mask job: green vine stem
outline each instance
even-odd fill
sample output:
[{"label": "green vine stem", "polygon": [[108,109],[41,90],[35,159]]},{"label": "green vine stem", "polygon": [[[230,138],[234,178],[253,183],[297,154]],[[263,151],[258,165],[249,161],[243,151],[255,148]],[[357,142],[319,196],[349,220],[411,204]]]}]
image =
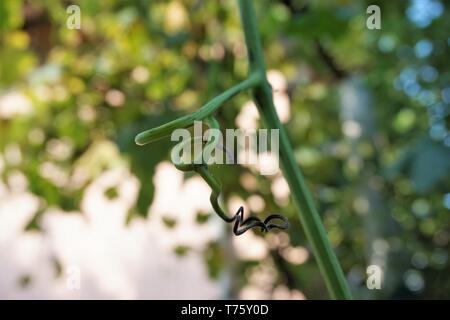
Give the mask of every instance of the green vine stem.
[{"label": "green vine stem", "polygon": [[[292,149],[286,132],[281,124],[274,107],[271,88],[267,80],[263,53],[253,7],[251,0],[238,0],[249,60],[249,77],[215,97],[195,112],[172,121],[155,128],[150,129],[138,134],[135,139],[136,144],[143,145],[160,139],[170,135],[174,129],[191,127],[195,121],[205,120],[210,127],[218,127],[218,123],[214,118],[214,113],[226,102],[242,91],[251,89],[266,129],[278,129],[280,141],[279,145],[281,166],[285,177],[290,187],[292,197],[298,209],[298,215],[308,240],[311,244],[316,259],[330,295],[334,299],[351,299],[351,294],[338,261],[333,251],[325,230],[303,177],[293,155]],[[212,189],[210,200],[213,207],[222,219],[228,222],[237,221],[234,228],[235,234],[241,234],[253,226],[261,226],[263,230],[268,231],[272,228],[287,229],[287,223],[281,215],[271,215],[263,223],[253,216],[244,221],[242,207],[233,218],[226,217],[218,202],[221,187],[219,182],[209,173],[206,165],[178,164],[177,168],[184,171],[194,170],[202,176]],[[278,219],[286,223],[282,225],[269,224],[271,219]],[[244,227],[238,231],[239,226]]]},{"label": "green vine stem", "polygon": [[252,88],[253,95],[264,123],[268,129],[279,129],[280,145],[280,160],[282,169],[291,191],[291,195],[295,202],[298,208],[298,214],[308,240],[312,246],[313,252],[325,281],[329,293],[333,299],[351,299],[351,294],[338,261],[333,251],[325,230],[315,206],[311,195],[305,183],[304,179],[296,162],[286,132],[281,124],[274,107],[271,88],[265,76],[265,66],[263,52],[257,27],[253,5],[251,0],[238,0],[242,24],[243,26],[249,61],[249,68],[251,73],[260,73],[264,78],[262,82]]},{"label": "green vine stem", "polygon": [[228,89],[211,100],[195,112],[167,123],[158,127],[147,130],[138,134],[135,139],[136,144],[141,145],[141,146],[160,139],[170,135],[174,129],[191,127],[195,123],[193,122],[203,120],[214,114],[219,107],[239,93],[255,86],[262,82],[264,75],[255,72],[249,75],[249,77],[240,83]]}]

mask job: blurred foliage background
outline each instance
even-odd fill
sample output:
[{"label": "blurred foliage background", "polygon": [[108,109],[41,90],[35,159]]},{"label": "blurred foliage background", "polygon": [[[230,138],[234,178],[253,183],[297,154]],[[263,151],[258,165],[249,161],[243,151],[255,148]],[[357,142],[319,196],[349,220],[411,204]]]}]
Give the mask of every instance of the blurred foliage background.
[{"label": "blurred foliage background", "polygon": [[[349,1],[263,0],[255,2],[267,65],[279,99],[275,100],[291,139],[296,156],[314,196],[331,241],[356,298],[450,298],[449,232],[450,188],[450,67],[450,15],[448,2],[436,0],[384,1]],[[126,224],[146,217],[155,195],[154,177],[158,164],[169,160],[171,144],[169,138],[142,148],[134,145],[134,136],[139,132],[195,110],[210,98],[243,79],[247,72],[246,52],[236,3],[231,1],[171,0],[37,1],[3,0],[0,6],[0,176],[4,191],[0,204],[8,200],[22,180],[26,180],[26,188],[38,201],[38,206],[20,230],[24,234],[34,232],[45,233],[42,222],[50,207],[66,212],[79,211],[87,187],[104,171],[125,166],[140,183],[136,200],[126,212]],[[232,239],[229,225],[221,225],[220,236],[206,242],[200,251],[193,250],[189,242],[178,244],[173,250],[180,260],[193,253],[201,255],[210,278],[220,284],[220,297],[307,298],[327,298],[326,290],[281,176],[266,177],[247,167],[223,165],[213,171],[224,184],[225,198],[245,202],[258,216],[280,211],[290,219],[291,227],[287,234],[251,235],[267,250],[260,256],[244,258],[235,253],[240,238]],[[244,109],[251,110],[249,94],[241,94],[218,112],[222,128],[235,128],[245,121]],[[368,290],[366,286],[366,267],[373,263],[383,268],[382,290]],[[81,30],[68,30],[66,8],[75,2],[81,9]],[[372,3],[381,7],[381,30],[368,30],[366,9]],[[210,210],[197,213],[198,224],[219,220]],[[177,229],[177,216],[163,220],[167,228]],[[114,186],[105,189],[105,196],[113,200],[119,192]],[[19,275],[22,287],[33,282],[33,278]],[[249,253],[255,250],[250,243],[243,249]],[[10,208],[2,215],[15,215],[14,208]],[[196,195],[208,199],[209,191]]]}]

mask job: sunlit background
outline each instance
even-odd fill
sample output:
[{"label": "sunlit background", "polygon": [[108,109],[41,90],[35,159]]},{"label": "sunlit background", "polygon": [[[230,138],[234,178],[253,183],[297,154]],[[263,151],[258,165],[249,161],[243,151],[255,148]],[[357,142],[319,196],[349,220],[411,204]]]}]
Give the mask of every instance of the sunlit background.
[{"label": "sunlit background", "polygon": [[[133,143],[137,133],[198,109],[206,101],[247,76],[247,56],[236,1],[169,0],[42,1],[2,0],[0,12],[0,298],[89,299],[204,299],[227,298],[258,299],[313,299],[329,297],[289,195],[288,185],[280,172],[272,176],[261,176],[254,166],[218,165],[212,171],[224,183],[224,204],[232,214],[243,204],[250,213],[262,217],[279,212],[289,217],[290,231],[264,235],[251,231],[238,238],[212,210],[209,200],[210,189],[199,176],[178,171],[170,161],[171,143],[168,138],[141,148]],[[303,171],[334,248],[355,297],[364,299],[429,298],[450,298],[450,178],[450,15],[448,2],[437,0],[385,1],[358,1],[254,0],[277,111],[291,138],[296,158]],[[260,118],[249,94],[242,93],[217,112],[222,128],[260,128]],[[375,264],[384,271],[381,290],[368,290],[366,268]],[[381,7],[381,30],[368,30],[366,9],[371,3]],[[66,7],[75,3],[81,8],[81,30],[68,29]]]}]

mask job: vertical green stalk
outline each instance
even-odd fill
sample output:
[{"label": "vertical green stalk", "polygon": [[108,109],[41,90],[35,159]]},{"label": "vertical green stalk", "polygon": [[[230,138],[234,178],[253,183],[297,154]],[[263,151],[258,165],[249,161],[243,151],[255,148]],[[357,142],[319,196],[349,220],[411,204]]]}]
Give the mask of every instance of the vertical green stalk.
[{"label": "vertical green stalk", "polygon": [[325,230],[314,204],[313,200],[298,166],[294,158],[291,146],[284,128],[281,124],[274,107],[271,88],[265,75],[265,66],[263,52],[257,27],[253,6],[251,0],[238,0],[241,17],[241,21],[243,26],[249,61],[249,68],[251,73],[260,73],[263,77],[263,81],[252,89],[253,95],[265,125],[269,129],[278,129],[280,140],[280,155],[281,165],[285,178],[290,186],[291,194],[298,209],[297,212],[308,240],[311,244],[316,259],[330,295],[334,299],[351,299],[351,295],[346,281],[338,261],[333,251]]}]

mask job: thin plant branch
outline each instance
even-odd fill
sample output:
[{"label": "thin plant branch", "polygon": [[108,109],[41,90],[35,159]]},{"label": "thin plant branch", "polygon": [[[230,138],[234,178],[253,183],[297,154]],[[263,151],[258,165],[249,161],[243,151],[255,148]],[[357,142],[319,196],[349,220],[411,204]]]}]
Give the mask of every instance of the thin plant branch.
[{"label": "thin plant branch", "polygon": [[244,31],[248,54],[250,73],[259,72],[264,78],[262,82],[252,88],[253,95],[266,128],[271,129],[279,129],[280,145],[280,160],[282,169],[291,191],[291,195],[298,209],[298,215],[308,240],[311,244],[316,259],[330,295],[334,299],[351,299],[350,291],[339,263],[333,250],[313,201],[311,194],[306,185],[298,165],[295,160],[288,137],[276,113],[272,97],[272,90],[265,76],[265,66],[262,48],[257,26],[252,0],[238,0],[242,23]]},{"label": "thin plant branch", "polygon": [[[330,295],[334,299],[351,299],[351,295],[341,268],[332,248],[324,227],[294,156],[287,134],[276,113],[272,97],[272,91],[266,77],[266,71],[263,52],[253,7],[251,0],[238,0],[242,25],[243,26],[249,62],[249,75],[247,79],[215,97],[195,112],[155,128],[142,132],[136,136],[135,141],[138,145],[143,145],[170,135],[174,129],[191,127],[195,121],[205,120],[210,127],[218,127],[217,122],[214,118],[214,113],[227,101],[242,91],[251,90],[266,129],[278,129],[280,141],[280,157],[282,170],[290,188],[292,197],[297,207],[297,212],[307,238],[311,245],[320,270]],[[217,202],[221,191],[221,184],[209,173],[206,163],[198,164],[180,164],[176,165],[178,169],[185,171],[193,170],[200,174],[212,189],[210,200],[215,211],[227,222],[235,222],[233,230],[236,235],[241,234],[251,228],[258,227],[267,232],[273,228],[286,229],[288,225],[287,221],[282,215],[271,215],[262,221],[255,217],[250,217],[244,220],[242,206],[233,217],[228,217]],[[280,220],[284,223],[278,225],[268,223],[273,219]]]}]

